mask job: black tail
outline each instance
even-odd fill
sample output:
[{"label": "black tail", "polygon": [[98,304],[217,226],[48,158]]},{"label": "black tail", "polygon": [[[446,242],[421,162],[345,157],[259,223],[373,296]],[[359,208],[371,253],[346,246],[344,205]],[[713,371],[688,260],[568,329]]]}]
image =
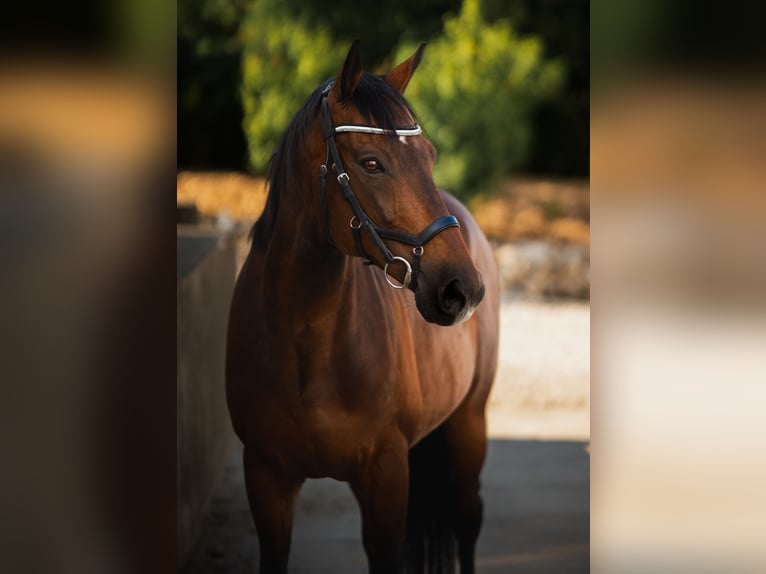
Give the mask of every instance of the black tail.
[{"label": "black tail", "polygon": [[452,512],[451,472],[446,441],[443,428],[439,427],[413,447],[409,452],[410,479],[407,534],[407,574],[454,574],[456,569],[455,564],[455,541],[451,522]]}]

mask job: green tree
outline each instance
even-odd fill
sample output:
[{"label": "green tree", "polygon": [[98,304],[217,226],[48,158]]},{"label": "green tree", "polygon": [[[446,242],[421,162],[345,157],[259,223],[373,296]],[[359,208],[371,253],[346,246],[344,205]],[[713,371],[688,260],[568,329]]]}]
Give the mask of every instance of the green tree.
[{"label": "green tree", "polygon": [[565,65],[564,85],[558,96],[541,101],[533,116],[534,134],[530,155],[524,169],[534,173],[570,176],[585,176],[589,173],[590,51],[590,0],[483,0],[483,12],[489,22],[499,18],[506,18],[510,20],[515,31],[522,35],[534,34],[544,41],[544,57],[558,59]]},{"label": "green tree", "polygon": [[[442,33],[428,46],[422,64],[406,93],[439,152],[435,175],[437,183],[465,198],[488,189],[500,178],[526,165],[533,140],[533,115],[542,100],[554,98],[560,93],[564,71],[561,61],[544,58],[543,45],[537,36],[517,36],[508,20],[498,19],[488,24],[482,16],[480,0],[464,0],[460,12],[444,21]],[[263,173],[283,131],[293,115],[319,83],[335,74],[340,66],[352,38],[341,37],[312,10],[294,11],[289,3],[276,0],[254,0],[239,31],[244,50],[242,94],[245,133],[248,137],[250,166],[257,172]],[[387,56],[376,57],[390,66],[406,58],[414,51],[416,43],[406,40]],[[365,62],[367,69],[375,69],[373,64]],[[402,31],[402,37],[409,38],[409,34]]]},{"label": "green tree", "polygon": [[242,64],[242,97],[244,108],[244,129],[248,138],[250,164],[256,172],[263,173],[284,129],[312,91],[324,80],[335,74],[342,64],[349,43],[335,41],[327,28],[310,21],[307,17],[296,17],[278,0],[255,0],[242,24],[241,35],[244,48]]},{"label": "green tree", "polygon": [[[540,100],[556,97],[561,88],[564,69],[559,60],[543,60],[543,45],[535,36],[518,37],[507,20],[499,19],[490,24],[484,21],[479,0],[464,0],[460,14],[445,21],[443,35],[428,46],[422,63],[406,94],[419,116],[421,123],[440,152],[434,174],[437,183],[464,198],[485,191],[501,177],[524,165],[528,157],[533,131],[532,115]],[[403,46],[398,52],[398,60],[412,52],[413,46]]]}]

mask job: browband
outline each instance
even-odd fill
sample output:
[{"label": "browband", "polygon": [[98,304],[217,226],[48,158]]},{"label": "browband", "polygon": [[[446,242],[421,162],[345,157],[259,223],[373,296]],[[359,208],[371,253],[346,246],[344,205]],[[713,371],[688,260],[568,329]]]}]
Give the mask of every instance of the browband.
[{"label": "browband", "polygon": [[421,134],[422,130],[418,124],[408,128],[399,128],[391,130],[365,125],[340,125],[334,127],[334,133],[344,133],[351,132],[372,134],[379,135],[396,135],[409,137],[410,136],[416,136]]}]

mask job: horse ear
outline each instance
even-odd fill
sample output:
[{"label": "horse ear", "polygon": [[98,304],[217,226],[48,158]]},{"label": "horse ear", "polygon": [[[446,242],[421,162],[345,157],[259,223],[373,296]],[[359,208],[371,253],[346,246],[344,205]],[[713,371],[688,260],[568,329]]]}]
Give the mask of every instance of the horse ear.
[{"label": "horse ear", "polygon": [[421,43],[415,53],[408,59],[401,63],[387,74],[384,78],[386,82],[400,93],[403,93],[422,58],[423,53],[426,43]]},{"label": "horse ear", "polygon": [[338,101],[347,101],[351,99],[363,72],[362,66],[360,44],[360,40],[355,40],[351,46],[343,66],[336,78],[332,89]]}]

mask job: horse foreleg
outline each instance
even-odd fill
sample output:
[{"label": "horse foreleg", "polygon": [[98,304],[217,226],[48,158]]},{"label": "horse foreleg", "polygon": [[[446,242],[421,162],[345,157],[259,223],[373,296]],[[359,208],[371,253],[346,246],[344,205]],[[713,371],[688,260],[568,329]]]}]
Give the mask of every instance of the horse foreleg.
[{"label": "horse foreleg", "polygon": [[294,502],[303,483],[303,478],[294,477],[276,469],[245,449],[244,456],[244,466],[247,494],[259,539],[260,559],[260,574],[286,574],[292,527]]},{"label": "horse foreleg", "polygon": [[453,510],[453,527],[458,543],[458,552],[461,574],[473,574],[475,570],[475,549],[482,522],[483,506],[480,494],[480,475],[486,452],[486,427],[484,415],[466,404],[455,412],[445,424],[446,436],[453,478],[454,505]]},{"label": "horse foreleg", "polygon": [[360,465],[357,475],[349,483],[359,505],[362,519],[362,535],[364,548],[367,556],[370,574],[401,574],[404,566],[408,490],[409,484],[408,451],[407,443],[403,437],[398,437],[372,452],[369,458]]}]

